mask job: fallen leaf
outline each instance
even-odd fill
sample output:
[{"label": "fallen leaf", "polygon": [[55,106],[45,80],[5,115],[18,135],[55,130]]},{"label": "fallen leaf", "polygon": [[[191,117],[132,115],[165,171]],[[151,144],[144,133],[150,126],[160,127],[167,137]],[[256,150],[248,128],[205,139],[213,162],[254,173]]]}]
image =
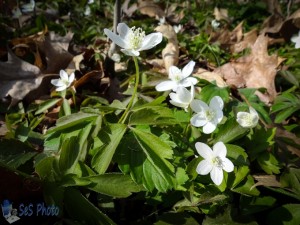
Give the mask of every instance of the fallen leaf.
[{"label": "fallen leaf", "polygon": [[214,10],[213,16],[214,15],[216,20],[221,21],[219,20],[224,20],[228,22],[230,22],[230,19],[228,15],[228,10],[223,8],[219,8],[215,7]]},{"label": "fallen leaf", "polygon": [[161,7],[152,1],[150,0],[139,0],[138,3],[138,9],[142,15],[148,15],[150,17],[162,18],[165,17],[165,14]]},{"label": "fallen leaf", "polygon": [[281,184],[277,179],[275,175],[253,175],[254,178],[257,182],[250,188],[252,189],[258,186],[275,187],[281,187]]},{"label": "fallen leaf", "polygon": [[0,97],[3,98],[9,95],[14,99],[19,100],[23,99],[32,89],[36,89],[41,83],[42,77],[40,76],[41,72],[39,68],[15,56],[9,49],[8,54],[8,58],[7,62],[0,62],[0,81],[1,79],[0,88]]},{"label": "fallen leaf", "polygon": [[244,34],[242,40],[232,45],[231,46],[230,48],[232,53],[237,53],[241,52],[245,49],[247,48],[251,48],[255,42],[257,38],[257,30],[255,29],[252,30]]},{"label": "fallen leaf", "polygon": [[250,88],[266,88],[266,93],[257,92],[258,97],[264,102],[268,103],[273,101],[276,95],[275,84],[276,69],[284,59],[278,57],[274,54],[269,57],[267,49],[268,43],[268,37],[263,35],[259,35],[253,46],[251,46],[251,52],[249,55],[243,56],[234,61],[227,63],[220,67],[215,69],[214,72],[221,74],[223,78],[229,86],[233,86],[237,88],[241,88],[245,87]]},{"label": "fallen leaf", "polygon": [[215,81],[218,87],[223,87],[227,86],[226,82],[223,79],[220,74],[213,72],[208,71],[202,68],[199,68],[193,72],[193,76],[202,79],[206,80],[210,82],[214,82]]},{"label": "fallen leaf", "polygon": [[168,42],[166,46],[162,51],[162,56],[164,63],[164,64],[166,71],[169,71],[169,67],[173,65],[177,65],[178,64],[179,54],[179,48],[178,44],[177,35],[174,30],[174,29],[171,25],[167,24],[163,24],[159,26],[155,29],[155,30],[162,33],[164,37],[168,38]]}]

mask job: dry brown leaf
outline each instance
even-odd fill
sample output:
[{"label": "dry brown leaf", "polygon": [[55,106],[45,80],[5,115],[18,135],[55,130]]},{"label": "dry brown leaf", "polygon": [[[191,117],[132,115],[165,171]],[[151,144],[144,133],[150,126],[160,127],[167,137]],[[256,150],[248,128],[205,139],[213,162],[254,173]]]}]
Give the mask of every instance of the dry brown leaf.
[{"label": "dry brown leaf", "polygon": [[275,187],[281,187],[281,184],[277,179],[275,175],[253,175],[254,179],[258,182],[254,184],[251,188],[252,189],[258,186]]},{"label": "dry brown leaf", "polygon": [[254,29],[248,32],[243,35],[243,39],[240,41],[234,44],[230,47],[232,53],[238,53],[243,51],[244,49],[249,48],[254,44],[257,38],[257,31],[258,30]]},{"label": "dry brown leaf", "polygon": [[22,60],[16,56],[9,50],[8,53],[8,62],[0,62],[0,98],[3,98],[9,95],[14,99],[19,100],[23,99],[32,89],[36,89],[40,84],[43,78],[40,76],[41,72],[39,68],[27,62]]},{"label": "dry brown leaf", "polygon": [[223,87],[227,86],[226,82],[223,79],[220,74],[208,71],[202,68],[199,68],[193,72],[193,76],[202,79],[206,80],[210,82],[211,82],[215,81],[218,87]]},{"label": "dry brown leaf", "polygon": [[150,0],[139,0],[138,3],[138,10],[139,10],[141,14],[148,15],[149,17],[153,17],[160,18],[165,17],[165,14],[162,8],[158,5],[152,1]]},{"label": "dry brown leaf", "polygon": [[283,60],[275,55],[276,54],[269,56],[267,50],[268,41],[268,37],[260,34],[257,39],[253,46],[251,46],[251,52],[249,55],[238,58],[236,61],[230,62],[216,69],[214,72],[220,73],[228,85],[233,86],[239,88],[245,87],[250,88],[266,88],[266,93],[257,92],[257,94],[260,98],[264,102],[268,103],[273,101],[276,95],[275,85],[274,81],[276,74],[276,69]]},{"label": "dry brown leaf", "polygon": [[283,38],[286,40],[284,41],[289,41],[291,37],[299,31],[300,27],[300,9],[298,9],[290,16],[284,20],[280,15],[276,14],[272,15],[263,22],[262,28],[260,32],[262,34],[267,34],[272,37],[275,38]]},{"label": "dry brown leaf", "polygon": [[162,55],[166,71],[169,71],[169,67],[173,65],[177,65],[178,64],[179,54],[179,48],[178,44],[177,35],[174,30],[174,29],[171,25],[167,24],[163,24],[159,26],[155,29],[155,30],[162,33],[164,37],[165,37],[168,39],[168,43],[164,49],[162,51]]},{"label": "dry brown leaf", "polygon": [[213,13],[215,17],[216,20],[224,20],[228,22],[230,22],[230,19],[228,15],[228,11],[227,9],[219,8],[215,7],[214,9],[214,13]]}]

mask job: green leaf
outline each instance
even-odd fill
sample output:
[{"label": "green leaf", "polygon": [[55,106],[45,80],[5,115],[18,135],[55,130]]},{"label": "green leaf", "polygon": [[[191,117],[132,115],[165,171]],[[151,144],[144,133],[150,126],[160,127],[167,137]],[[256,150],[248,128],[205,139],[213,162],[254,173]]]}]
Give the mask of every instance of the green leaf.
[{"label": "green leaf", "polygon": [[299,87],[299,83],[298,79],[295,77],[296,76],[289,71],[287,70],[282,70],[278,72],[280,73],[279,74],[283,77],[289,82],[297,87]]},{"label": "green leaf", "polygon": [[72,218],[78,221],[82,224],[95,225],[115,225],[115,223],[95,206],[90,202],[77,190],[73,188],[67,188],[64,193],[64,205],[69,215]]},{"label": "green leaf", "polygon": [[129,196],[133,193],[142,191],[144,189],[139,185],[138,185],[133,181],[129,175],[125,175],[116,173],[112,173],[108,174],[105,174],[93,176],[91,176],[83,179],[90,181],[92,183],[87,186],[87,188],[96,192],[114,197],[119,198],[124,198]]},{"label": "green leaf", "polygon": [[56,157],[52,156],[53,157],[47,157],[43,159],[36,164],[35,169],[36,172],[42,180],[46,180],[50,182],[53,182],[59,179],[60,175],[61,176],[59,167],[58,160]]},{"label": "green leaf", "polygon": [[257,190],[257,188],[252,186],[256,183],[254,183],[254,180],[252,176],[248,175],[246,180],[245,180],[235,187],[230,189],[233,191],[241,194],[248,195],[257,196],[261,193]]},{"label": "green leaf", "polygon": [[227,157],[231,158],[234,165],[236,166],[249,165],[248,156],[244,149],[239,146],[236,145],[226,144],[227,152]]},{"label": "green leaf", "polygon": [[236,169],[235,169],[234,173],[235,177],[232,185],[232,188],[234,188],[238,185],[246,178],[250,171],[249,167],[247,166],[241,166]]},{"label": "green leaf", "polygon": [[146,155],[147,159],[145,161],[143,165],[144,179],[144,183],[147,189],[152,190],[155,186],[159,191],[164,192],[170,188],[174,186],[174,168],[172,164],[167,160],[172,158],[173,151],[172,151],[171,147],[164,142],[158,137],[151,133],[135,128],[131,128],[139,144],[143,151]]},{"label": "green leaf", "polygon": [[199,225],[199,224],[196,219],[195,220],[192,216],[185,212],[180,212],[178,213],[172,212],[168,213],[164,213],[163,215],[159,216],[158,221],[153,225]]},{"label": "green leaf", "polygon": [[245,196],[241,196],[240,201],[240,205],[241,211],[243,215],[248,215],[263,211],[273,207],[276,202],[276,198],[275,198],[271,196],[253,197]]},{"label": "green leaf", "polygon": [[25,142],[28,138],[29,134],[31,130],[29,126],[28,128],[28,126],[24,124],[20,124],[17,128],[15,132],[15,137],[22,142]]},{"label": "green leaf", "polygon": [[0,144],[1,148],[0,153],[0,162],[5,164],[15,169],[22,165],[31,159],[38,154],[35,150],[26,144],[18,140],[12,139],[0,139]]},{"label": "green leaf", "polygon": [[220,126],[219,130],[220,129],[213,141],[215,143],[221,141],[225,143],[228,143],[233,141],[243,136],[247,133],[248,129],[242,127],[236,122],[235,118],[232,118],[228,120],[227,119],[226,123],[221,126]]},{"label": "green leaf", "polygon": [[102,129],[98,136],[99,139],[101,140],[102,144],[99,149],[93,150],[93,157],[91,162],[92,166],[99,174],[104,174],[110,164],[116,149],[118,146],[125,132],[126,132],[127,126],[123,124],[108,124],[107,126]]},{"label": "green leaf", "polygon": [[130,125],[151,125],[174,124],[176,121],[172,112],[169,108],[164,107],[160,106],[152,106],[147,108],[143,108],[139,110],[134,111],[130,117],[129,124]]},{"label": "green leaf", "polygon": [[268,214],[267,219],[267,223],[270,224],[279,224],[278,222],[280,221],[280,224],[284,225],[299,225],[300,223],[300,213],[299,215],[300,208],[300,204],[286,204],[284,205],[279,207],[274,210],[270,213]]},{"label": "green leaf", "polygon": [[202,88],[200,95],[201,96],[201,100],[208,103],[214,96],[220,96],[222,98],[224,102],[227,102],[229,99],[229,91],[228,87],[221,88],[213,84],[209,84]]},{"label": "green leaf", "polygon": [[265,153],[259,155],[257,159],[258,162],[261,168],[268,174],[279,174],[280,172],[280,168],[279,163],[275,156],[271,153],[267,152],[263,152]]},{"label": "green leaf", "polygon": [[61,99],[59,98],[52,98],[54,99],[50,99],[45,101],[38,106],[38,110],[35,113],[35,115],[42,113],[58,103]]}]

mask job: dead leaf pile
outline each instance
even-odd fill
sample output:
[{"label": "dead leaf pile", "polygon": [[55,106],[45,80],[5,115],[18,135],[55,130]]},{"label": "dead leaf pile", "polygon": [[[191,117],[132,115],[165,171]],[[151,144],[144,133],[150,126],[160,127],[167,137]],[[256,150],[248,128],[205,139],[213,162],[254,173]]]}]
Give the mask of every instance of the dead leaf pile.
[{"label": "dead leaf pile", "polygon": [[257,94],[260,98],[264,102],[268,103],[273,101],[276,95],[275,84],[274,80],[276,75],[276,69],[284,59],[280,58],[275,54],[270,56],[267,51],[268,45],[268,36],[260,35],[257,39],[254,44],[251,48],[251,54],[241,57],[234,61],[227,63],[220,67],[215,69],[214,72],[220,74],[229,86],[233,86],[237,88],[242,88],[246,87],[251,88],[266,88],[266,93],[257,92]]},{"label": "dead leaf pile", "polygon": [[[46,88],[40,86],[44,77],[49,75],[56,76],[60,69],[66,69],[73,58],[73,55],[67,51],[69,43],[72,37],[72,34],[68,34],[64,37],[57,36],[56,34],[50,32],[49,35],[41,34],[28,37],[15,39],[11,41],[12,48],[14,52],[8,48],[8,60],[5,62],[0,62],[0,99],[9,96],[15,101],[21,100],[30,92],[38,88],[42,89]],[[34,65],[20,58],[24,56],[28,52],[34,55]],[[45,89],[49,91],[50,87]]]}]

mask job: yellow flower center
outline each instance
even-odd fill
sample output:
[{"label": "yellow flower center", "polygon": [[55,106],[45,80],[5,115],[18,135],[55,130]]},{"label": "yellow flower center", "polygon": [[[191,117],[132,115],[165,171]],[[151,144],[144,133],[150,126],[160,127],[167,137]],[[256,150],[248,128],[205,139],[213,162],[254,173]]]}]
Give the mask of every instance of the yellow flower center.
[{"label": "yellow flower center", "polygon": [[133,28],[131,28],[132,32],[132,33],[129,34],[129,40],[130,48],[133,49],[137,49],[141,46],[142,42],[143,41],[145,36],[145,32],[140,28],[131,27]]}]

